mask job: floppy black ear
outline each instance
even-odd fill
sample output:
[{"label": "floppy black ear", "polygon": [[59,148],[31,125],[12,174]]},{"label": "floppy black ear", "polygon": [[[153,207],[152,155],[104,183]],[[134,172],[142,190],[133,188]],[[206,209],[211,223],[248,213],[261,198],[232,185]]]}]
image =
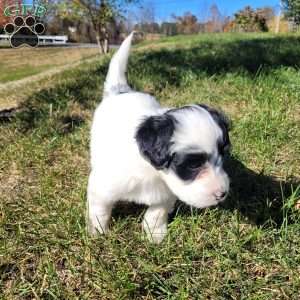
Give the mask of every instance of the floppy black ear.
[{"label": "floppy black ear", "polygon": [[223,149],[219,152],[224,152],[223,148],[224,149],[230,149],[231,143],[230,144],[229,132],[231,129],[231,123],[230,121],[224,113],[219,111],[215,109],[202,104],[198,104],[198,105],[208,111],[214,120],[218,125],[221,129],[223,134],[223,138],[221,142],[220,143],[220,148],[222,148]]},{"label": "floppy black ear", "polygon": [[169,162],[171,158],[169,150],[171,145],[171,138],[173,134],[175,127],[175,121],[172,116],[166,115],[159,116],[153,116],[149,117],[142,122],[138,128],[135,137],[141,153],[156,169],[162,169],[168,167]]},{"label": "floppy black ear", "polygon": [[229,132],[231,129],[231,123],[227,116],[222,112],[208,106],[203,104],[198,104],[198,105],[206,110],[210,113],[214,120],[220,127],[223,131],[225,131]]}]

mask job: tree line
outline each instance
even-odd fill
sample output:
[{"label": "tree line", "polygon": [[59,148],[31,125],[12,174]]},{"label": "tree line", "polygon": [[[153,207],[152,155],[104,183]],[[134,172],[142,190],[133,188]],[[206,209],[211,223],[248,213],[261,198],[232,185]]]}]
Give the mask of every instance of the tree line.
[{"label": "tree line", "polygon": [[[97,42],[100,52],[108,52],[109,42],[116,42],[125,34],[132,30],[136,30],[148,34],[161,34],[165,35],[188,34],[192,34],[204,32],[239,32],[268,31],[272,22],[277,17],[273,7],[264,7],[256,9],[248,6],[238,11],[231,17],[222,14],[216,4],[212,5],[205,10],[199,7],[199,14],[197,15],[188,11],[182,15],[171,14],[170,22],[157,22],[154,3],[150,1],[145,3],[141,0],[39,0],[33,0],[33,4],[37,4],[41,3],[47,5],[48,11],[43,20],[47,26],[47,34],[55,35],[60,34],[68,34],[70,41],[85,42]],[[296,24],[300,24],[300,0],[281,0],[280,4],[285,16],[291,20]],[[22,0],[0,0],[0,7],[3,8],[11,3],[17,3],[21,6]],[[6,19],[0,11],[0,34],[2,24],[2,34]]]}]

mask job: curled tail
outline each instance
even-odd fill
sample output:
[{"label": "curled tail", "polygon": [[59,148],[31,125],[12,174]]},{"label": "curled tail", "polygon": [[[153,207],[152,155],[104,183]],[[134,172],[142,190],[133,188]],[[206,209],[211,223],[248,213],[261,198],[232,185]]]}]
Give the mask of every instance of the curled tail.
[{"label": "curled tail", "polygon": [[110,63],[108,73],[104,85],[104,97],[112,95],[117,95],[117,94],[129,92],[132,89],[128,86],[126,75],[128,59],[130,51],[133,36],[135,32],[132,32],[123,42],[117,52],[113,56]]}]

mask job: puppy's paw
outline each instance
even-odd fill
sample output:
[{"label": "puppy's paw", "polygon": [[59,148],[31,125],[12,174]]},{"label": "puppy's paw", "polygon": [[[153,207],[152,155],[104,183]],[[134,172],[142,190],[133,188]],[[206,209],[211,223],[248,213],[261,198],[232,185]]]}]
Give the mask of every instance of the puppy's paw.
[{"label": "puppy's paw", "polygon": [[155,244],[160,244],[163,240],[166,234],[156,233],[152,233],[154,234],[147,234],[147,237],[149,241]]},{"label": "puppy's paw", "polygon": [[143,224],[143,228],[149,241],[156,244],[160,244],[163,240],[167,233],[167,224],[164,224],[158,227],[153,228],[149,228],[145,222]]},{"label": "puppy's paw", "polygon": [[100,226],[100,224],[92,224],[92,222],[89,222],[88,226],[87,227],[88,234],[91,236],[97,236],[99,234],[103,235],[106,234],[109,228],[108,229],[108,225],[104,226]]}]

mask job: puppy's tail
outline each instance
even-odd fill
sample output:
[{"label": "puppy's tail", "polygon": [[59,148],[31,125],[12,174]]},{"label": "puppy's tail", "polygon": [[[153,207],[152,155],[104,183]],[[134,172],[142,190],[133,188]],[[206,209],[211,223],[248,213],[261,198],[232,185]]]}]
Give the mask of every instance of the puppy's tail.
[{"label": "puppy's tail", "polygon": [[112,95],[117,95],[117,94],[129,92],[132,89],[128,86],[126,75],[128,59],[130,51],[133,36],[135,35],[133,31],[123,42],[118,50],[114,55],[111,60],[109,67],[108,73],[104,85],[104,97]]}]

